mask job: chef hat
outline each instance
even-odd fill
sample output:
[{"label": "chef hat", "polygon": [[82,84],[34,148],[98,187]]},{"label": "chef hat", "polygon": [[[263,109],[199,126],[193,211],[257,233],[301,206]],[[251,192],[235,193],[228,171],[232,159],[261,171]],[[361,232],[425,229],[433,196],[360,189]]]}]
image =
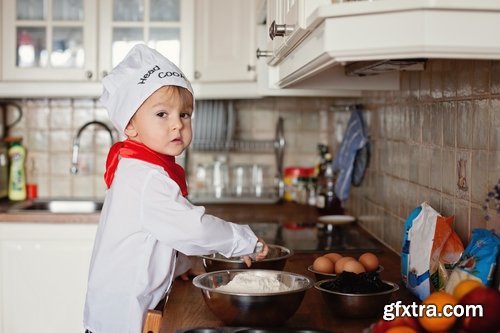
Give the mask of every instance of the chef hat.
[{"label": "chef hat", "polygon": [[119,132],[123,135],[126,127],[132,117],[145,100],[157,90],[163,86],[170,85],[186,88],[194,96],[191,85],[179,68],[156,50],[150,48],[143,44],[138,44],[133,47],[125,57],[103,80],[103,93],[100,100],[108,112],[110,119]]}]

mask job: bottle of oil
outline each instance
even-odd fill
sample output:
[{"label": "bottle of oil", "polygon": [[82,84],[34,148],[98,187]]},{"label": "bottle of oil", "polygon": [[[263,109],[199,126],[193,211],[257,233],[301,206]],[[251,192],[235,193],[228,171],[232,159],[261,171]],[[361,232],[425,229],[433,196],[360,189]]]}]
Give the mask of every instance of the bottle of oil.
[{"label": "bottle of oil", "polygon": [[334,190],[336,178],[333,168],[332,161],[332,157],[330,153],[325,153],[325,160],[321,168],[318,176],[317,185],[317,189],[316,206],[318,209],[320,215],[343,215],[344,213],[341,202],[336,196]]},{"label": "bottle of oil", "polygon": [[10,159],[9,185],[8,194],[9,199],[15,201],[20,201],[25,200],[27,195],[26,190],[26,182],[25,165],[26,151],[24,147],[22,146],[20,138],[17,138],[11,142],[8,152]]},{"label": "bottle of oil", "polygon": [[319,161],[317,165],[316,166],[316,171],[315,175],[316,177],[320,175],[319,174],[324,172],[325,164],[325,158],[326,154],[329,154],[329,149],[328,145],[323,144],[319,143],[317,146],[318,151],[319,155]]}]

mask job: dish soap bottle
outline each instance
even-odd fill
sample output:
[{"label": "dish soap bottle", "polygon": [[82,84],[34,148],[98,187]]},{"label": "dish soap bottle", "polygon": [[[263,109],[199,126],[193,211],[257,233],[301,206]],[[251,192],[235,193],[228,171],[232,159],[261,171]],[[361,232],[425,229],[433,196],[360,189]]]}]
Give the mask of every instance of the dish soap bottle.
[{"label": "dish soap bottle", "polygon": [[12,140],[8,152],[10,159],[9,187],[8,195],[10,200],[15,201],[20,201],[26,199],[26,183],[25,164],[26,152],[25,148],[21,144],[21,138],[16,138]]}]

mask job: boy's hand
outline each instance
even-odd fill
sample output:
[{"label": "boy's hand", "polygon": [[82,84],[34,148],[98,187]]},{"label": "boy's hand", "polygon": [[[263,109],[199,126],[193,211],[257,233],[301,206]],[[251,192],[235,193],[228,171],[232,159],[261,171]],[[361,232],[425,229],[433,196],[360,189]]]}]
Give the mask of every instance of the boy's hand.
[{"label": "boy's hand", "polygon": [[[262,238],[258,238],[258,243],[259,241],[262,245],[262,250],[259,252],[255,254],[255,261],[260,261],[264,259],[265,259],[268,254],[269,250],[269,248],[267,244]],[[247,267],[251,267],[252,262],[252,258],[248,255],[244,256],[243,255],[243,260],[247,266]]]}]

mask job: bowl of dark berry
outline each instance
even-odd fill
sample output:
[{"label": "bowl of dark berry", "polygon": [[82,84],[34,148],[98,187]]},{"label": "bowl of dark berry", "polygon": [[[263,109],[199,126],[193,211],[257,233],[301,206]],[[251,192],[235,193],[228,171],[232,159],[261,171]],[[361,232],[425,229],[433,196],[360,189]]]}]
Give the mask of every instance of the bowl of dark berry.
[{"label": "bowl of dark berry", "polygon": [[390,303],[394,294],[399,288],[397,284],[392,282],[381,280],[377,272],[361,273],[342,272],[335,278],[322,280],[315,283],[314,287],[321,292],[323,299],[334,314],[342,317],[353,318],[370,318],[375,317],[381,314],[385,305]]}]

